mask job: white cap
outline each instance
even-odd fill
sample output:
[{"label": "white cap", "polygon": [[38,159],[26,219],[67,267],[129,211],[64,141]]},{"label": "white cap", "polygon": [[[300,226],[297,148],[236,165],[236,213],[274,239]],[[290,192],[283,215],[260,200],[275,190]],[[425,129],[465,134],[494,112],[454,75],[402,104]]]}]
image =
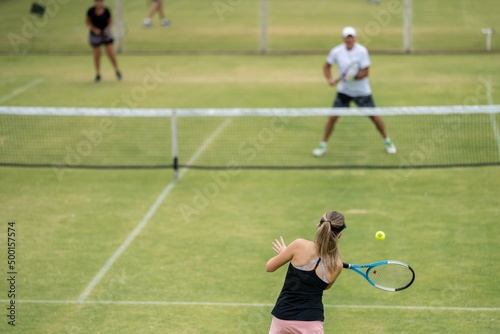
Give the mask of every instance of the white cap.
[{"label": "white cap", "polygon": [[356,37],[356,31],[353,27],[349,26],[348,26],[344,28],[343,27],[342,33],[342,37],[345,37],[343,38],[350,36]]}]

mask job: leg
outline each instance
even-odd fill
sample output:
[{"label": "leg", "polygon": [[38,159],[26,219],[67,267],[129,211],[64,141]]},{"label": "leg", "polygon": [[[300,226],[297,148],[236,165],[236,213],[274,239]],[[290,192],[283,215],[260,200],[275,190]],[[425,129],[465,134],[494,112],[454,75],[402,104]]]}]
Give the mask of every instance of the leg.
[{"label": "leg", "polygon": [[325,125],[324,132],[322,140],[327,143],[334,129],[336,123],[340,116],[330,116],[327,121]]},{"label": "leg", "polygon": [[106,44],[105,47],[107,55],[111,62],[116,72],[117,71],[119,70],[116,56],[113,48],[113,44]]},{"label": "leg", "polygon": [[[334,129],[335,125],[338,120],[340,116],[330,116],[327,121],[325,125],[322,140],[318,147],[313,150],[313,156],[321,156],[325,154],[327,150],[327,143]],[[344,94],[338,93],[334,101],[333,106],[334,108],[341,107],[349,107],[350,102],[352,98]]]},{"label": "leg", "polygon": [[377,116],[369,116],[372,121],[375,125],[377,129],[384,139],[385,139],[388,137],[386,132],[384,123],[381,117]]},{"label": "leg", "polygon": [[114,53],[113,44],[111,43],[105,45],[107,55],[111,62],[114,68],[116,75],[119,80],[121,79],[121,73],[119,70],[118,64],[115,52]]},{"label": "leg", "polygon": [[157,11],[161,8],[161,1],[153,1],[153,2],[150,8],[149,13],[148,12],[147,18],[152,19],[152,18]]},{"label": "leg", "polygon": [[336,123],[339,118],[339,116],[330,116],[327,121],[324,128],[324,131],[321,143],[313,150],[313,155],[316,156],[322,156],[326,153],[327,149],[327,143],[334,129]]},{"label": "leg", "polygon": [[[375,105],[373,99],[371,95],[366,96],[358,97],[354,98],[354,101],[358,107],[362,108],[365,107],[375,107]],[[387,137],[383,120],[378,116],[369,116],[371,120],[375,125],[377,129],[384,139],[388,138]]]},{"label": "leg", "polygon": [[[330,116],[325,126],[323,138],[323,142],[327,142],[333,131],[336,123],[340,116]],[[337,95],[333,103],[333,108],[345,108],[349,107],[352,98],[346,95],[341,93],[337,93]]]},{"label": "leg", "polygon": [[160,0],[160,1],[155,2],[158,4],[157,9],[157,11],[161,20],[165,19],[165,15],[163,9],[163,4],[162,6],[163,1]]},{"label": "leg", "polygon": [[[384,123],[381,117],[377,116],[368,116],[374,124],[375,124],[376,128],[383,138],[384,140],[384,145],[387,152],[392,154],[396,153],[397,149],[396,148],[387,134]],[[373,99],[371,95],[365,96],[355,98],[355,103],[360,107],[375,107]]]},{"label": "leg", "polygon": [[381,117],[377,116],[370,116],[370,118],[375,125],[377,129],[384,139],[384,145],[387,153],[389,153],[393,154],[397,152],[397,150],[395,146],[392,142],[390,138],[387,134],[385,130],[384,122],[382,121]]},{"label": "leg", "polygon": [[152,19],[156,11],[157,11],[161,4],[159,1],[153,1],[153,3],[152,3],[149,11],[146,18],[144,18],[143,23],[146,28],[150,28],[152,25]]},{"label": "leg", "polygon": [[161,0],[159,0],[157,1],[158,5],[157,11],[159,15],[161,21],[160,21],[162,26],[166,26],[170,24],[169,20],[167,19],[166,18],[163,9],[163,1]]},{"label": "leg", "polygon": [[93,58],[96,75],[96,79],[94,80],[99,81],[100,79],[100,65],[101,51],[100,46],[93,46]]}]

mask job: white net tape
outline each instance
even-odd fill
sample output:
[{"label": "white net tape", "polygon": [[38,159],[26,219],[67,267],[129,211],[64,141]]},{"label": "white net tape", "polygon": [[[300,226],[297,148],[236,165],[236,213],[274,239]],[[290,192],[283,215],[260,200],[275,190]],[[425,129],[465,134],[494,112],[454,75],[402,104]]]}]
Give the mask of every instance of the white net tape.
[{"label": "white net tape", "polygon": [[216,108],[184,109],[175,109],[163,108],[159,109],[147,108],[138,109],[116,108],[83,108],[61,107],[44,107],[0,106],[0,114],[11,115],[54,116],[96,116],[119,117],[171,117],[174,110],[178,117],[197,117],[201,116],[212,117],[264,116],[285,116],[290,117],[313,116],[327,116],[331,115],[346,116],[364,116],[377,115],[381,116],[396,115],[428,115],[451,114],[465,114],[500,113],[500,105],[474,105],[470,106],[458,105],[451,106],[422,106],[400,107],[354,108]]}]

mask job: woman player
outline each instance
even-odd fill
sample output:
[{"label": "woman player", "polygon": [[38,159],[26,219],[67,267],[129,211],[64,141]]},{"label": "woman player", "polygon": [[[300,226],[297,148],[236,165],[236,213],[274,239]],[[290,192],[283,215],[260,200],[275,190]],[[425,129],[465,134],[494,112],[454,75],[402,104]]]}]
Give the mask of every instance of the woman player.
[{"label": "woman player", "polygon": [[288,262],[290,262],[282,290],[272,311],[273,316],[269,333],[274,334],[299,333],[310,334],[323,334],[324,312],[322,300],[323,291],[330,288],[341,273],[343,265],[338,248],[338,240],[346,227],[343,215],[335,210],[325,213],[321,218],[316,233],[314,242],[303,239],[296,239],[287,246],[281,237],[272,243],[273,249],[277,254],[266,263],[266,272],[273,272]]},{"label": "woman player", "polygon": [[121,80],[122,76],[118,66],[116,56],[113,49],[113,42],[114,40],[110,30],[112,23],[111,11],[105,6],[103,0],[94,0],[94,6],[88,9],[86,17],[86,24],[90,30],[89,35],[89,42],[93,49],[93,56],[96,73],[95,80],[97,82],[101,81],[100,70],[101,45],[104,45],[107,54],[114,68],[117,79]]}]

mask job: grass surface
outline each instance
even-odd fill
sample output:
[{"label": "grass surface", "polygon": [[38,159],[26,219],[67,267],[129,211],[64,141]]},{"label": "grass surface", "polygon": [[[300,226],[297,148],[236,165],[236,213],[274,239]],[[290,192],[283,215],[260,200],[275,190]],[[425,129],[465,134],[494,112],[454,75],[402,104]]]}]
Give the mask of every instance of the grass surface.
[{"label": "grass surface", "polygon": [[[499,295],[494,264],[500,259],[496,250],[499,212],[497,196],[499,168],[488,168],[414,171],[403,180],[390,187],[387,180],[389,171],[361,171],[259,172],[237,171],[229,176],[216,172],[189,171],[163,202],[147,225],[92,291],[83,305],[75,302],[92,278],[138,223],[170,179],[169,173],[149,171],[74,171],[59,183],[51,169],[20,169],[2,168],[2,209],[4,220],[16,220],[19,241],[18,258],[19,281],[18,330],[24,333],[149,333],[154,332],[183,333],[266,333],[270,319],[269,312],[282,284],[284,268],[273,274],[264,273],[263,264],[272,254],[269,244],[274,237],[281,235],[289,242],[298,237],[312,238],[318,214],[333,207],[346,214],[348,229],[340,243],[344,260],[356,262],[393,258],[410,262],[417,274],[417,281],[408,291],[392,294],[374,289],[354,273],[344,272],[332,290],[325,293],[326,315],[326,332],[352,332],[352,323],[357,323],[356,332],[393,333],[409,330],[418,333],[450,331],[458,333],[493,333],[497,331]],[[375,241],[375,230],[385,230],[387,237],[384,242]],[[476,308],[496,308],[496,312]],[[41,302],[24,302],[20,300],[37,300]]]},{"label": "grass surface", "polygon": [[[24,106],[151,108],[179,108],[282,107],[297,108],[330,106],[335,90],[326,85],[320,70],[324,56],[220,56],[216,55],[190,56],[119,56],[124,81],[117,82],[107,61],[103,65],[103,83],[92,83],[90,57],[76,56],[5,56],[0,59],[6,66],[4,73],[6,80],[0,84],[0,99],[5,105]],[[272,127],[269,119],[228,119],[231,126],[209,150],[225,152],[226,156],[210,153],[200,158],[196,164],[226,166],[229,158],[238,161],[238,165],[355,165],[407,165],[411,158],[410,153],[421,150],[420,146],[432,140],[432,152],[426,152],[425,165],[443,164],[486,163],[498,161],[498,149],[490,119],[487,115],[454,120],[450,117],[385,118],[389,133],[400,149],[400,156],[386,157],[380,138],[369,121],[360,117],[342,119],[332,142],[333,154],[319,161],[310,155],[311,148],[317,145],[323,120],[317,117],[281,118],[271,141],[261,139],[263,130]],[[107,118],[109,131],[95,118],[55,118],[2,116],[2,146],[0,150],[5,162],[33,161],[42,164],[99,165],[168,165],[170,155],[169,122],[152,118]],[[377,106],[476,105],[500,101],[498,71],[500,60],[494,55],[447,56],[443,55],[374,55],[370,78]],[[203,142],[225,120],[184,118],[179,120],[180,152],[181,164],[185,164]],[[258,159],[249,151],[255,138],[266,144],[266,150],[260,150]],[[452,131],[453,137],[437,144],[434,135],[436,131]],[[90,148],[83,144],[90,139],[99,142]],[[84,160],[74,156],[74,151],[83,152]],[[462,151],[470,153],[469,157],[461,159]],[[30,132],[28,139],[23,132]],[[57,149],[49,152],[49,146]]]},{"label": "grass surface", "polygon": [[[53,168],[0,168],[0,255],[4,277],[0,284],[0,304],[5,313],[9,301],[6,274],[8,221],[16,221],[17,317],[15,329],[8,325],[5,315],[0,325],[0,333],[267,333],[270,322],[270,312],[282,285],[285,269],[269,275],[263,265],[273,254],[269,243],[281,234],[288,243],[296,238],[313,238],[316,222],[326,210],[337,209],[345,214],[348,227],[341,240],[342,257],[348,262],[366,262],[392,258],[410,263],[418,276],[409,290],[391,294],[373,288],[352,272],[343,272],[333,289],[325,293],[325,333],[499,333],[500,294],[496,264],[500,259],[498,251],[500,171],[498,167],[415,170],[253,171],[187,171],[179,183],[173,183],[171,170],[70,170],[61,179]],[[70,1],[41,29],[26,50],[88,52],[80,56],[1,56],[0,104],[10,106],[128,107],[155,108],[300,107],[329,107],[335,91],[325,85],[320,70],[326,55],[294,56],[143,56],[119,55],[124,80],[116,83],[108,60],[103,60],[103,82],[94,85],[90,52],[87,48],[82,14],[91,3]],[[407,56],[373,55],[370,79],[378,106],[489,104],[484,81],[492,80],[492,103],[500,101],[498,56],[492,55],[415,55]],[[125,17],[129,25],[125,50],[256,50],[258,41],[257,1],[245,0],[221,21],[210,2],[188,1],[166,2],[173,26],[145,31],[140,25],[149,1],[126,1]],[[345,23],[337,17],[385,8],[352,1],[287,2],[279,0],[270,2],[271,49],[328,49],[337,43],[332,37]],[[498,21],[491,1],[434,1],[414,1],[414,45],[423,49],[438,48],[483,49],[484,38],[476,30]],[[11,0],[0,2],[0,30],[21,33],[23,16],[32,2]],[[394,16],[390,24],[368,43],[369,48],[400,49],[401,20]],[[143,85],[151,71],[159,73],[158,85],[130,106],[122,98]],[[62,143],[48,127],[46,135],[34,139],[43,144]],[[370,12],[355,17],[358,28],[372,20]],[[11,46],[4,32],[0,39],[0,51],[11,52]],[[0,134],[0,145],[17,130],[5,127]],[[378,229],[386,232],[386,240],[378,243],[373,236]],[[125,246],[115,261],[105,267],[120,246]],[[86,290],[103,266],[106,273]],[[351,123],[341,123],[338,131],[349,131]],[[18,145],[18,149],[33,153],[31,145]],[[126,241],[137,227],[142,226],[130,243]],[[310,129],[312,135],[321,133],[321,125]],[[135,128],[150,127],[138,119]],[[107,159],[94,152],[88,158]],[[35,120],[26,126],[43,126]]]},{"label": "grass surface", "polygon": [[[123,50],[144,52],[159,51],[258,51],[261,47],[261,17],[260,10],[261,0],[218,0],[214,1],[196,0],[187,1],[173,0],[165,4],[165,13],[172,23],[168,28],[159,27],[159,19],[155,16],[153,29],[146,30],[142,25],[142,21],[149,9],[150,1],[142,0],[123,1],[123,27],[124,35]],[[340,30],[348,24],[357,28],[360,42],[375,52],[384,50],[400,51],[403,47],[403,16],[404,0],[384,0],[378,5],[361,0],[267,0],[267,46],[270,51],[323,51],[340,41]],[[84,24],[85,11],[92,5],[92,1],[39,1],[47,5],[47,13],[43,19],[29,14],[31,2],[27,0],[5,0],[0,3],[0,30],[4,32],[0,37],[0,51],[19,54],[34,52],[83,52],[87,50],[87,30]],[[481,51],[486,49],[486,39],[480,29],[487,28],[498,28],[499,17],[495,0],[413,0],[412,44],[414,51],[443,50],[458,50]],[[492,34],[492,50],[498,50],[500,45],[500,35]],[[116,1],[106,1],[114,14]]]},{"label": "grass surface", "polygon": [[[119,56],[118,60],[124,76],[123,82],[117,82],[110,64],[106,58],[102,59],[102,85],[93,84],[94,74],[90,51],[87,56],[0,56],[4,79],[0,84],[0,96],[4,97],[36,80],[42,81],[25,92],[2,100],[2,105],[63,106],[86,107],[182,108],[275,107],[323,107],[331,105],[335,90],[326,85],[321,69],[327,54],[321,55],[274,56],[218,56],[214,55],[192,56]],[[370,81],[377,106],[468,105],[487,104],[486,81],[491,80],[493,102],[500,101],[499,77],[500,57],[493,55],[371,55]],[[135,91],[144,86],[145,79],[148,87],[142,96]],[[137,98],[130,97],[135,93]]]}]

